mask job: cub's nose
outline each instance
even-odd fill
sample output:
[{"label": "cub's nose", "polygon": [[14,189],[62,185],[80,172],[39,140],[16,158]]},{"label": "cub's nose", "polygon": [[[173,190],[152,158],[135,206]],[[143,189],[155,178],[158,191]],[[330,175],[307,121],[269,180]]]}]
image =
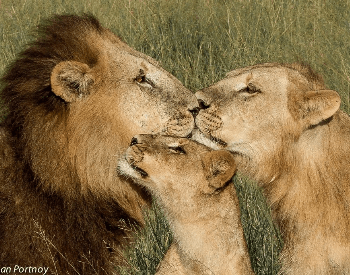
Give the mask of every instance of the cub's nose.
[{"label": "cub's nose", "polygon": [[130,143],[130,147],[131,146],[138,144],[138,138],[137,137],[133,137]]},{"label": "cub's nose", "polygon": [[131,146],[138,144],[148,144],[148,145],[153,143],[155,136],[150,134],[137,134],[139,135],[135,135],[131,140],[130,145]]}]

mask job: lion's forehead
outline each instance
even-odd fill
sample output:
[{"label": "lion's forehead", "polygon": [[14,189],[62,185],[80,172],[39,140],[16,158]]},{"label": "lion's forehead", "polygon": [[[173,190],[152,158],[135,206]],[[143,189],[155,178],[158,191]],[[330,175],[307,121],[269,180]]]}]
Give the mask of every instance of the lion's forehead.
[{"label": "lion's forehead", "polygon": [[[118,72],[119,77],[124,77],[129,78],[130,74],[135,75],[144,73],[147,77],[147,79],[151,81],[159,87],[163,87],[168,90],[175,89],[177,86],[182,85],[178,80],[169,73],[161,67],[160,67],[158,63],[148,59],[144,58],[143,55],[139,55],[136,53],[125,50],[124,49],[112,48],[107,53],[107,57],[108,61]],[[177,101],[181,95],[180,90],[177,97]],[[161,96],[165,99],[165,93]]]},{"label": "lion's forehead", "polygon": [[146,71],[151,69],[156,70],[164,74],[163,69],[159,66],[158,62],[151,58],[141,53],[134,50],[127,45],[123,43],[116,44],[108,40],[102,40],[99,44],[100,52],[100,56],[101,60],[105,60],[106,64],[113,67],[117,68],[127,73],[134,69],[140,70],[141,69],[146,70]]},{"label": "lion's forehead", "polygon": [[151,57],[135,50],[123,42],[120,41],[119,40],[117,44],[109,39],[102,39],[97,42],[99,46],[98,47],[102,53],[106,53],[110,58],[120,58],[123,56],[127,59],[141,60],[146,61],[154,66],[159,67],[159,62],[158,62]]}]

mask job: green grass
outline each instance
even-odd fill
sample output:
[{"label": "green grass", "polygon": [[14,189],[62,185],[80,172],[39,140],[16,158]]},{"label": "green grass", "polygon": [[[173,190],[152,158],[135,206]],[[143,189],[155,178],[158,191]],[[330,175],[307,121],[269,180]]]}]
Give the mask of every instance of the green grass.
[{"label": "green grass", "polygon": [[173,240],[171,231],[169,230],[169,226],[162,213],[162,211],[155,203],[150,210],[145,210],[146,222],[145,228],[140,232],[136,233],[137,239],[136,243],[129,247],[125,252],[126,258],[129,259],[129,266],[117,268],[117,269],[121,275],[151,275],[155,274],[156,269],[163,256]]},{"label": "green grass", "polygon": [[[118,0],[114,1],[79,0],[71,1],[59,0],[55,1],[35,0],[0,0],[0,75],[33,37],[32,34],[40,20],[56,13],[91,13],[98,17],[102,24],[121,36],[128,44],[160,61],[165,69],[172,73],[189,88],[194,91],[209,85],[220,79],[229,71],[236,68],[264,62],[289,62],[302,61],[308,63],[317,71],[323,75],[328,87],[341,93],[343,110],[350,112],[350,32],[350,1],[315,0],[311,1],[302,0],[187,0]],[[277,257],[281,244],[279,234],[272,222],[270,212],[260,191],[255,184],[237,177],[235,181],[240,200],[242,212],[242,220],[253,266],[257,274],[276,274],[278,268]],[[130,258],[131,270],[124,270],[122,274],[153,274],[155,268],[171,239],[166,223],[156,208],[149,213],[150,219],[147,228],[139,234],[137,246],[126,252]]]}]

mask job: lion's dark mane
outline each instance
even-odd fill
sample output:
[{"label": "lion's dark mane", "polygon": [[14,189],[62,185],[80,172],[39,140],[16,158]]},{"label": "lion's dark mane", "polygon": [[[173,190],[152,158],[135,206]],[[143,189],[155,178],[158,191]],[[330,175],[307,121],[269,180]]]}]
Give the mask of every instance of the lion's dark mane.
[{"label": "lion's dark mane", "polygon": [[[80,184],[75,173],[62,163],[64,156],[58,155],[51,143],[54,129],[64,124],[69,112],[69,106],[51,91],[50,76],[53,69],[59,62],[73,60],[88,64],[91,68],[98,60],[98,50],[89,42],[92,36],[100,35],[105,31],[95,18],[87,15],[81,16],[64,15],[53,17],[38,28],[39,37],[29,48],[21,53],[2,79],[1,101],[6,107],[6,116],[0,131],[0,181],[0,266],[41,266],[50,267],[48,274],[107,274],[108,268],[113,257],[122,260],[120,246],[127,242],[131,226],[136,223],[119,206],[116,200],[107,196],[97,196],[91,192],[83,195],[79,193]],[[33,171],[33,159],[38,151],[47,155],[47,159],[53,159],[51,166],[55,173],[46,169],[45,164]],[[52,188],[45,188],[42,176],[46,172],[46,178],[52,177],[52,181],[62,185],[67,184],[65,192],[58,192]],[[37,144],[34,134],[38,136],[42,135],[41,142]],[[34,148],[27,144],[35,144]]]},{"label": "lion's dark mane", "polygon": [[28,113],[50,114],[51,113],[63,115],[66,110],[64,101],[51,92],[50,81],[50,76],[53,69],[59,62],[72,60],[81,62],[92,66],[98,61],[98,51],[92,47],[88,40],[88,35],[94,33],[98,35],[102,33],[103,29],[97,20],[92,16],[86,15],[81,17],[70,15],[60,15],[47,20],[38,27],[38,39],[30,45],[30,47],[21,53],[18,58],[12,65],[2,79],[5,87],[1,93],[1,101],[5,103],[8,109],[8,113],[5,123],[8,129],[17,137],[21,137],[21,129]]}]

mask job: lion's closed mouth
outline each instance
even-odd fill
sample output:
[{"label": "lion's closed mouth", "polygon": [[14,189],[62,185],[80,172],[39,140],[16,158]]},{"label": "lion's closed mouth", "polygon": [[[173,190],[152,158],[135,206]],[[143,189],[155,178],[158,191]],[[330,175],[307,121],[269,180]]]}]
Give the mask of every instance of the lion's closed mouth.
[{"label": "lion's closed mouth", "polygon": [[142,178],[144,178],[148,176],[148,173],[146,172],[142,169],[134,165],[131,165],[132,168],[141,175]]},{"label": "lion's closed mouth", "polygon": [[204,133],[200,130],[199,130],[202,134],[208,138],[213,142],[223,147],[226,147],[227,145],[227,143],[219,138],[213,136],[209,133]]},{"label": "lion's closed mouth", "polygon": [[220,145],[221,146],[226,147],[227,145],[228,144],[224,141],[218,138],[212,137],[214,136],[209,135],[210,140]]},{"label": "lion's closed mouth", "polygon": [[224,141],[219,138],[213,136],[208,132],[207,131],[205,132],[201,131],[197,126],[192,132],[192,139],[209,147],[216,150],[218,149],[222,149],[228,146],[228,144]]}]

